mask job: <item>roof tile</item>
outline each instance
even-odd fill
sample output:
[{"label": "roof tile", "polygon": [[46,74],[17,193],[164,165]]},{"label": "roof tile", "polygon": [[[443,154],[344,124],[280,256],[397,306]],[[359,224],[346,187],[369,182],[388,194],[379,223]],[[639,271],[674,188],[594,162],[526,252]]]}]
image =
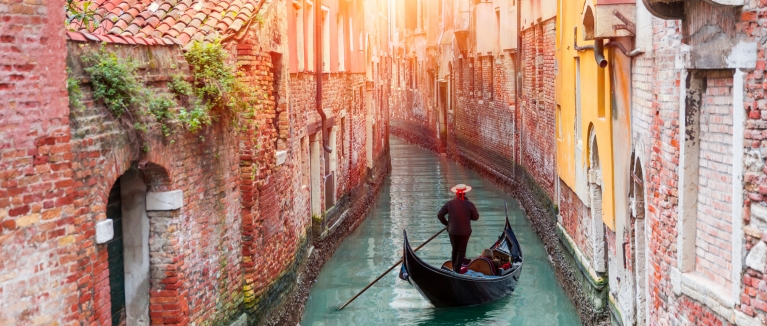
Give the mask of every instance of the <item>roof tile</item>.
[{"label": "roof tile", "polygon": [[129,44],[133,45],[137,44],[133,37],[125,35],[123,35],[122,38]]},{"label": "roof tile", "polygon": [[110,38],[106,36],[108,35],[96,35],[94,36],[98,37],[101,42],[114,43],[114,41]]},{"label": "roof tile", "polygon": [[189,35],[185,34],[180,34],[178,37],[179,41],[183,42],[182,43],[182,44],[186,44],[190,42],[191,38]]},{"label": "roof tile", "polygon": [[130,35],[134,35],[138,34],[139,30],[140,30],[139,26],[135,24],[132,24],[124,31],[123,36],[125,33],[129,33]]},{"label": "roof tile", "polygon": [[160,19],[155,16],[152,16],[145,20],[147,26],[149,26],[153,28],[156,28],[159,23],[161,22]]},{"label": "roof tile", "polygon": [[120,31],[124,30],[128,27],[128,23],[125,19],[121,19],[114,23],[114,28],[119,28]]},{"label": "roof tile", "polygon": [[156,31],[162,34],[163,33],[164,33],[171,29],[171,26],[167,23],[163,23],[161,24],[155,28],[155,32]]},{"label": "roof tile", "polygon": [[228,30],[238,31],[244,24],[244,20],[240,18],[238,18],[229,26]]},{"label": "roof tile", "polygon": [[83,32],[85,31],[81,32],[80,32],[85,38],[91,41],[98,42],[101,40],[98,37],[87,32]]},{"label": "roof tile", "polygon": [[71,31],[66,33],[68,39],[75,41],[84,42],[88,41],[87,40],[81,33],[77,32],[71,32]]},{"label": "roof tile", "polygon": [[113,43],[122,44],[129,44],[123,38],[118,35],[105,35],[110,39],[111,39]]},{"label": "roof tile", "polygon": [[201,20],[197,19],[193,19],[188,25],[190,27],[197,29],[199,29],[202,24]]},{"label": "roof tile", "polygon": [[[75,41],[95,40],[123,44],[166,44],[171,43],[184,45],[193,40],[212,40],[226,34],[236,32],[245,27],[255,16],[263,0],[101,0],[93,0],[91,8],[97,12],[95,16],[101,25],[91,34],[78,23],[70,23],[69,28],[78,29],[80,33],[66,34],[69,39]],[[88,0],[72,0],[81,3]],[[148,9],[154,7],[154,11]]]}]

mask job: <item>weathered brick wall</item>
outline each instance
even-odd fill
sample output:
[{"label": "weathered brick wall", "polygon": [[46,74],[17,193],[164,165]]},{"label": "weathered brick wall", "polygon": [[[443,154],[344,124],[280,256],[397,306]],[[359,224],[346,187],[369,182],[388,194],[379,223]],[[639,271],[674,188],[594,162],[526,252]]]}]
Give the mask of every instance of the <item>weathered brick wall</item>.
[{"label": "weathered brick wall", "polygon": [[[764,57],[759,55],[757,59],[756,69],[747,74],[745,84],[744,105],[746,112],[744,134],[745,141],[744,150],[745,156],[743,160],[744,170],[743,180],[745,199],[745,206],[743,219],[745,238],[745,255],[749,255],[760,247],[764,248],[767,237],[764,225],[757,227],[755,210],[761,210],[761,220],[767,219],[767,165],[767,101],[764,84],[767,71],[767,64]],[[741,280],[742,290],[740,297],[741,305],[737,308],[748,316],[757,317],[763,324],[767,324],[767,273],[755,269],[747,263]],[[745,33],[751,37],[758,38],[764,37],[767,33],[762,23],[767,12],[765,4],[761,3],[755,6],[751,4],[744,8],[741,18]],[[759,43],[759,54],[763,53],[766,45]]]},{"label": "weathered brick wall", "polygon": [[[670,268],[676,265],[676,247],[671,245],[676,242],[676,233],[678,193],[679,132],[676,121],[679,117],[678,109],[679,97],[679,72],[674,69],[674,62],[682,36],[677,33],[680,23],[675,21],[654,20],[654,45],[652,63],[653,68],[651,82],[651,91],[654,95],[645,109],[639,109],[634,111],[646,112],[650,109],[652,119],[648,130],[636,125],[634,129],[638,134],[648,134],[644,142],[646,156],[644,164],[646,179],[647,204],[650,239],[665,239],[661,241],[648,241],[648,261],[655,262],[648,265],[649,289],[650,297],[648,298],[650,306],[658,309],[656,315],[650,314],[650,320],[677,320],[674,309],[680,309],[671,298],[675,296],[670,286]],[[635,101],[635,107],[641,107]]]},{"label": "weathered brick wall", "polygon": [[586,207],[575,192],[564,182],[560,180],[559,215],[561,219],[561,223],[580,251],[592,262],[594,258],[591,238],[592,232],[590,209]]},{"label": "weathered brick wall", "polygon": [[700,151],[698,180],[699,184],[697,209],[696,262],[695,266],[696,272],[707,277],[726,289],[731,289],[732,285],[731,275],[732,265],[732,197],[732,147],[733,139],[732,73],[728,71],[710,73],[706,75],[707,84],[700,111]]},{"label": "weathered brick wall", "polygon": [[[450,121],[449,150],[457,154],[477,159],[491,166],[510,178],[513,173],[514,160],[515,102],[515,70],[513,56],[506,54],[498,56],[485,56],[473,58],[476,68],[471,67],[462,60],[454,64],[455,80],[454,108]],[[482,89],[477,82],[472,90],[472,72],[474,68],[481,72]]]},{"label": "weathered brick wall", "polygon": [[[341,198],[349,195],[349,191],[364,182],[367,162],[365,153],[366,149],[366,109],[364,101],[365,75],[361,74],[333,73],[335,74],[323,74],[323,107],[330,110],[325,114],[334,118],[334,126],[337,126],[334,153],[338,162],[336,172],[337,176],[336,197]],[[305,126],[312,124],[318,125],[321,121],[319,115],[316,111],[316,82],[315,75],[310,73],[290,74],[290,99],[291,113],[294,117],[293,134],[294,148],[299,148],[299,142],[304,136],[308,140],[309,134]],[[311,200],[308,187],[302,193],[301,199],[307,203]],[[321,160],[320,171],[325,171],[325,164],[330,164]],[[309,152],[299,154],[308,157]],[[324,203],[324,190],[321,194]],[[344,125],[342,129],[342,118]]]},{"label": "weathered brick wall", "polygon": [[[734,218],[742,218],[746,250],[742,254],[746,257],[759,245],[763,247],[764,234],[749,207],[764,208],[765,180],[765,154],[764,91],[763,86],[765,66],[764,59],[759,56],[755,71],[746,71],[744,101],[746,120],[743,126],[733,125],[733,84],[732,71],[705,73],[706,85],[700,112],[700,152],[698,177],[701,186],[697,196],[695,272],[726,289],[735,285],[729,271],[732,267],[732,237],[739,235],[733,231]],[[728,317],[719,314],[706,305],[684,294],[675,295],[672,285],[672,269],[677,267],[677,239],[679,203],[680,146],[681,138],[679,125],[679,94],[686,81],[680,79],[681,70],[674,63],[682,41],[681,22],[653,19],[654,48],[651,56],[640,56],[634,59],[633,76],[633,126],[636,155],[641,161],[646,176],[645,181],[649,227],[648,244],[650,310],[657,309],[657,313],[648,315],[651,321],[678,324],[718,325],[728,323]],[[763,323],[767,322],[767,305],[764,299],[766,276],[747,261],[741,281],[742,289],[738,303],[734,308],[736,313],[742,313]],[[744,165],[743,184],[744,199],[744,216],[731,216],[732,171],[739,163]],[[764,9],[761,5],[747,5],[740,16],[742,31],[748,37],[760,37],[765,33],[757,22]],[[732,137],[741,128],[745,137],[745,157],[732,159]],[[701,18],[712,13],[693,11],[691,15]]]},{"label": "weathered brick wall", "polygon": [[520,107],[521,119],[521,124],[519,132],[521,155],[521,165],[535,178],[537,183],[544,189],[550,198],[554,198],[554,180],[556,180],[555,161],[556,140],[555,127],[555,67],[555,35],[556,19],[551,19],[534,26],[522,32],[522,90]]},{"label": "weathered brick wall", "polygon": [[[142,171],[150,191],[183,190],[184,206],[179,213],[155,216],[150,214],[150,253],[151,265],[150,316],[154,324],[173,324],[232,319],[239,309],[242,283],[241,270],[240,235],[239,163],[234,132],[230,127],[231,119],[223,119],[196,135],[179,129],[165,140],[156,128],[145,140],[150,151],[144,152],[138,139],[131,139],[130,125],[123,124],[100,102],[93,102],[88,83],[83,85],[85,110],[71,112],[73,166],[76,194],[75,204],[78,215],[73,224],[77,230],[74,251],[82,264],[77,272],[81,305],[80,320],[98,320],[99,324],[109,323],[111,319],[106,245],[94,244],[94,223],[105,219],[107,197],[116,179],[132,167]],[[155,77],[150,84],[156,92],[167,91],[164,86],[172,74],[189,72],[187,70],[170,68],[183,58],[176,47],[125,47],[110,45],[106,48],[124,58],[129,57],[140,61],[144,72]],[[71,42],[69,46],[71,58],[77,58],[82,53],[98,50],[99,44],[91,43],[83,45]],[[83,76],[78,61],[72,60],[70,64],[76,76]],[[154,246],[164,242],[173,246]],[[174,225],[171,230],[163,225]]]},{"label": "weathered brick wall", "polygon": [[0,4],[0,99],[0,258],[0,314],[0,324],[73,324],[79,320],[78,275],[74,272],[80,267],[74,244],[78,230],[73,224],[77,217],[74,201],[75,196],[66,87],[63,1],[41,2],[8,2]]},{"label": "weathered brick wall", "polygon": [[430,113],[433,109],[429,95],[429,81],[421,77],[422,75],[416,67],[422,67],[423,63],[417,63],[418,58],[414,56],[400,56],[395,61],[401,66],[402,80],[401,86],[394,88],[391,93],[392,104],[391,117],[391,124],[394,129],[406,131],[419,139],[422,144],[437,149],[439,145],[436,126],[431,124],[429,119]]}]

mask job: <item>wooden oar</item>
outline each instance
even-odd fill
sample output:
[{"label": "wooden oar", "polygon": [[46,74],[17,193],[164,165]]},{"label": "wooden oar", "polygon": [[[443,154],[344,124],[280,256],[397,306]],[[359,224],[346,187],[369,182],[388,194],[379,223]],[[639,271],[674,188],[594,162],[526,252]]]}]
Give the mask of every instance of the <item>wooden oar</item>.
[{"label": "wooden oar", "polygon": [[[339,311],[343,309],[373,285],[387,274],[396,267],[404,261],[401,259],[393,265],[380,275],[363,289],[338,309]],[[415,249],[414,248],[414,252],[416,252],[440,234],[446,230],[446,228],[444,228],[441,230]]]}]

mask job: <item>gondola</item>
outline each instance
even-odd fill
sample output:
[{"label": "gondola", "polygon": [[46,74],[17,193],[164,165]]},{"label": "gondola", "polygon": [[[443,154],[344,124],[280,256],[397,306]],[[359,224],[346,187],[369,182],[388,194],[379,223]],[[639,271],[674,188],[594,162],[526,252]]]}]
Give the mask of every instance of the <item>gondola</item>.
[{"label": "gondola", "polygon": [[[416,256],[408,241],[407,232],[403,231],[404,235],[403,264],[400,273],[401,278],[411,283],[421,294],[425,298],[437,307],[452,307],[477,305],[489,302],[511,294],[516,287],[522,270],[523,256],[517,239],[511,227],[507,216],[505,227],[499,239],[490,247],[493,251],[496,258],[502,258],[506,257],[511,264],[511,268],[498,276],[475,277],[453,272],[450,268],[452,264],[449,260],[440,268],[436,267],[425,262]],[[487,261],[478,259],[469,264],[470,268],[474,265],[480,266]]]}]

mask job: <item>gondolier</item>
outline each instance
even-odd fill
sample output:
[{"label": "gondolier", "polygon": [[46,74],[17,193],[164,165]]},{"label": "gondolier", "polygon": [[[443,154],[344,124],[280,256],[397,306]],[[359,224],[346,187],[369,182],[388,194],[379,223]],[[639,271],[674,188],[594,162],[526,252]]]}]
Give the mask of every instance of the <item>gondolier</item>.
[{"label": "gondolier", "polygon": [[449,307],[468,306],[486,303],[508,295],[516,289],[521,274],[523,262],[523,255],[518,241],[509,222],[507,213],[503,232],[496,242],[487,248],[492,251],[493,257],[498,259],[501,264],[509,266],[495,273],[491,272],[494,264],[484,259],[476,259],[466,266],[473,273],[457,274],[452,271],[452,261],[446,261],[439,267],[429,264],[417,256],[408,241],[407,232],[403,230],[404,239],[403,250],[403,271],[400,276],[414,286],[421,295],[437,307]]},{"label": "gondolier", "polygon": [[[466,198],[466,193],[470,192],[472,188],[464,184],[458,184],[450,190],[457,195],[455,198],[449,201],[442,207],[438,213],[438,218],[443,225],[446,225],[452,247],[452,254],[451,258],[453,269],[456,273],[460,272],[461,264],[465,257],[467,245],[472,232],[470,223],[479,219],[479,215],[474,204]],[[444,218],[447,214],[448,218]]]}]

